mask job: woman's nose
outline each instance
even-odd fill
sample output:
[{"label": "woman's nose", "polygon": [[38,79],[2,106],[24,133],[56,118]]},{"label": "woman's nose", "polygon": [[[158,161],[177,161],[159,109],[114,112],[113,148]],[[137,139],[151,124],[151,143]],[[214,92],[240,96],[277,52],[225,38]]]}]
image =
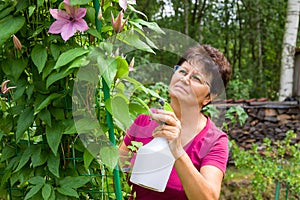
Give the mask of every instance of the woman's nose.
[{"label": "woman's nose", "polygon": [[188,85],[190,82],[189,83],[190,80],[189,75],[184,75],[186,76],[183,76],[180,80],[186,84]]}]

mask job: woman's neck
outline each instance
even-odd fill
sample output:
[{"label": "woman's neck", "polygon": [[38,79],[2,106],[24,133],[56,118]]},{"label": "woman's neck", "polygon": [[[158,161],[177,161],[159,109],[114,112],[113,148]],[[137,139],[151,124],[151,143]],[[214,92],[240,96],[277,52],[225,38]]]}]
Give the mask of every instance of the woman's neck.
[{"label": "woman's neck", "polygon": [[182,133],[181,138],[182,136],[182,144],[183,146],[190,142],[206,125],[207,119],[204,115],[200,112],[201,108],[197,107],[197,109],[193,106],[184,106],[183,104],[179,104],[178,101],[171,101],[171,105],[178,119],[181,121]]},{"label": "woman's neck", "polygon": [[199,117],[200,111],[201,111],[201,107],[195,102],[195,104],[194,105],[190,104],[188,104],[180,102],[176,99],[171,99],[171,100],[170,104],[177,118],[181,121],[190,121],[192,117],[193,119],[194,117],[193,121],[194,119],[195,121],[195,117]]}]

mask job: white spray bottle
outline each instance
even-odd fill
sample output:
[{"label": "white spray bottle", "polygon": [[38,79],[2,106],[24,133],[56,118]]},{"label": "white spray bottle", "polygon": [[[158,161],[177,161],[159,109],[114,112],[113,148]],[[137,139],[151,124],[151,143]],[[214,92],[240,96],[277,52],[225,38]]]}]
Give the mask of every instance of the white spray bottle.
[{"label": "white spray bottle", "polygon": [[[175,161],[175,159],[170,150],[168,142],[165,138],[158,137],[155,138],[147,144],[139,148],[137,152],[136,158],[133,167],[132,173],[130,179],[131,182],[143,187],[156,191],[160,192],[164,192],[171,172]],[[161,108],[164,108],[165,102],[162,100],[160,100]]]}]

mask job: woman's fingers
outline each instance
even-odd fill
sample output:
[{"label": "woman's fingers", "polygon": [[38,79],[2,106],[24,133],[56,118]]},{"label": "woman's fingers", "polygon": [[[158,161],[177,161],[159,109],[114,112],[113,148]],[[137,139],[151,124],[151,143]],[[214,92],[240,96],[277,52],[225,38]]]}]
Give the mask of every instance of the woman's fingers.
[{"label": "woman's fingers", "polygon": [[178,126],[178,124],[180,124],[179,120],[177,118],[174,113],[168,111],[160,110],[156,110],[156,112],[152,113],[151,117],[155,120],[158,121],[163,122],[169,125],[174,126]]},{"label": "woman's fingers", "polygon": [[171,141],[178,138],[180,134],[180,129],[177,127],[172,126],[168,125],[162,125],[158,127],[154,130],[153,135],[155,137],[163,137],[170,141]]}]

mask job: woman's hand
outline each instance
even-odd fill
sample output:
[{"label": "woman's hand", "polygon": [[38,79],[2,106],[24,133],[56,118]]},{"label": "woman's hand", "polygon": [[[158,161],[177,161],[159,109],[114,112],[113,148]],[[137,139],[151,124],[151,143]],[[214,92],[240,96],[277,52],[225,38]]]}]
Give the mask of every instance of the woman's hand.
[{"label": "woman's hand", "polygon": [[166,138],[169,144],[170,149],[175,159],[177,159],[185,153],[185,152],[181,143],[181,123],[180,121],[173,112],[157,109],[159,110],[155,110],[152,114],[152,118],[162,124],[156,128],[153,133],[154,138],[155,137],[161,137]]}]

